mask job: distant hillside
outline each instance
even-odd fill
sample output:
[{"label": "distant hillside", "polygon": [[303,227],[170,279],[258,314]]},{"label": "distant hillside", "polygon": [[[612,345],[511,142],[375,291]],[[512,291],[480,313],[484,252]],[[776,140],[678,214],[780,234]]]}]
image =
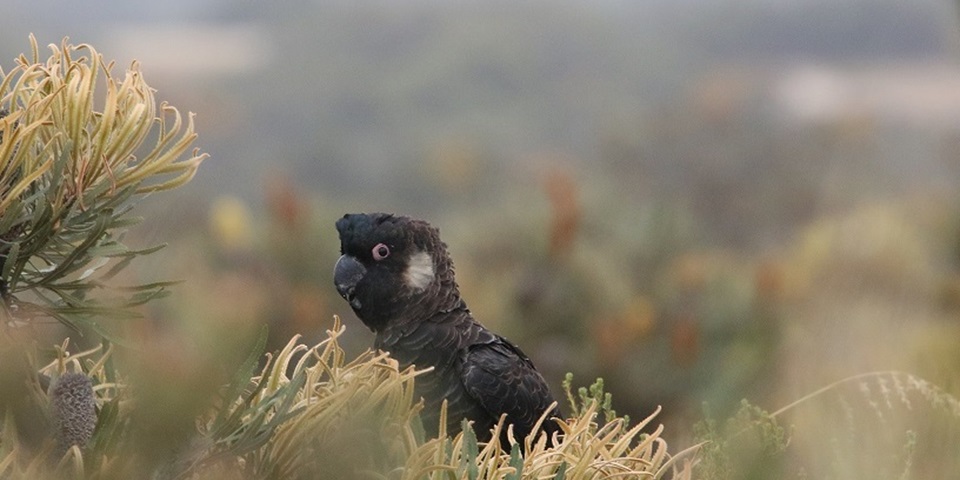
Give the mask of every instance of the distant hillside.
[{"label": "distant hillside", "polygon": [[697,5],[695,35],[708,52],[725,57],[774,59],[786,57],[814,58],[827,61],[862,61],[940,56],[957,50],[957,12],[954,2],[925,0],[904,1],[892,0],[809,0],[805,1],[704,2]]},{"label": "distant hillside", "polygon": [[[893,59],[958,59],[956,6],[947,0],[717,0],[454,2],[444,0],[243,2],[210,1],[161,3],[98,2],[103,8],[120,5],[116,15],[104,16],[71,4],[42,14],[15,4],[0,21],[0,60],[5,65],[25,45],[27,31],[37,31],[43,44],[68,34],[76,42],[93,41],[111,59],[129,43],[129,35],[181,31],[164,26],[178,26],[221,37],[239,24],[269,45],[260,50],[223,37],[239,60],[256,60],[256,68],[225,70],[219,76],[190,74],[190,69],[163,77],[162,91],[172,100],[197,112],[204,146],[223,161],[211,162],[195,182],[196,188],[228,189],[247,196],[257,195],[264,175],[286,171],[312,187],[335,195],[376,191],[388,198],[421,201],[424,159],[450,144],[472,147],[492,167],[512,166],[541,152],[554,152],[591,166],[603,161],[604,138],[614,133],[639,146],[621,161],[639,164],[638,155],[645,155],[642,175],[665,169],[680,179],[699,174],[702,154],[683,159],[649,153],[665,143],[685,141],[715,156],[716,149],[701,129],[689,128],[705,121],[703,112],[686,104],[692,91],[719,68],[750,70],[759,65],[793,65],[803,59],[842,64],[876,64]],[[141,39],[157,49],[173,49],[175,55],[191,55],[181,39]],[[751,123],[736,127],[749,140],[770,133]],[[763,122],[755,115],[727,121]],[[726,143],[735,137],[724,131],[715,136]],[[670,132],[662,119],[680,119]],[[154,62],[144,67],[152,74],[163,65]],[[633,124],[658,126],[642,132]],[[717,175],[736,177],[734,169]]]}]

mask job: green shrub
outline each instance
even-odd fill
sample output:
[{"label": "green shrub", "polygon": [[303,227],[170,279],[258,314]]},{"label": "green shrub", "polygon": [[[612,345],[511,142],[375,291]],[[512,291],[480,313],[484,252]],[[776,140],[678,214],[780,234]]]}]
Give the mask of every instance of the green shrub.
[{"label": "green shrub", "polygon": [[148,193],[172,189],[189,181],[207,155],[189,147],[195,139],[192,113],[185,122],[178,111],[165,103],[158,105],[136,62],[127,69],[123,78],[113,76],[113,62],[108,63],[90,45],[51,45],[51,56],[42,62],[36,42],[31,36],[32,56],[18,56],[14,69],[0,72],[0,257],[0,321],[26,323],[53,317],[77,330],[83,327],[99,328],[96,319],[131,316],[130,308],[165,294],[166,283],[111,288],[105,295],[106,283],[130,263],[134,257],[156,251],[163,245],[134,251],[123,244],[124,230],[142,220],[130,215],[134,201]]}]

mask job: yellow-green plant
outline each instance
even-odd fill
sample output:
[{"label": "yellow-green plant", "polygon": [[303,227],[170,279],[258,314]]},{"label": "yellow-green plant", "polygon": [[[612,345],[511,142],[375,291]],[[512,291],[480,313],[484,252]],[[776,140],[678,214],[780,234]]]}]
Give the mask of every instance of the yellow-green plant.
[{"label": "yellow-green plant", "polygon": [[[312,347],[297,343],[297,336],[268,363],[259,376],[254,377],[245,393],[225,405],[201,428],[209,450],[194,453],[181,477],[196,478],[229,472],[251,478],[489,479],[510,478],[691,478],[692,450],[678,456],[669,455],[661,426],[648,434],[640,433],[656,419],[657,411],[633,427],[620,417],[608,417],[600,425],[597,418],[610,409],[592,396],[574,404],[576,414],[561,425],[564,434],[550,447],[544,436],[516,440],[526,443],[524,456],[516,445],[501,445],[498,440],[479,445],[469,424],[453,438],[441,432],[438,438],[427,439],[417,416],[423,405],[412,397],[415,380],[421,372],[411,368],[399,370],[397,362],[384,353],[369,351],[348,362],[336,341],[343,331],[338,318],[327,339]],[[500,423],[491,438],[499,439]]]},{"label": "yellow-green plant", "polygon": [[136,62],[132,63],[120,78],[113,73],[114,66],[88,45],[71,45],[64,39],[60,46],[50,45],[51,55],[43,62],[35,39],[31,36],[32,56],[19,55],[11,71],[0,70],[0,270],[1,319],[6,323],[49,316],[73,327],[96,316],[123,315],[126,307],[141,303],[164,293],[164,282],[121,289],[112,301],[88,295],[138,256],[158,250],[161,246],[140,250],[128,249],[122,242],[124,229],[141,220],[130,215],[133,201],[144,194],[175,188],[189,181],[207,155],[189,147],[196,137],[191,113],[185,121],[177,110],[163,102],[159,107]]},{"label": "yellow-green plant", "polygon": [[[384,353],[368,351],[349,361],[336,340],[345,331],[337,318],[325,339],[315,346],[303,345],[296,336],[278,353],[269,355],[258,375],[242,376],[223,391],[222,402],[199,420],[196,438],[160,465],[143,462],[143,453],[128,450],[129,419],[138,405],[135,399],[122,400],[127,391],[122,382],[109,381],[111,351],[93,350],[71,354],[66,343],[58,348],[58,358],[39,370],[45,376],[56,377],[68,372],[79,372],[92,379],[101,414],[90,446],[70,449],[63,457],[45,462],[18,446],[16,436],[0,438],[0,478],[51,478],[71,474],[95,478],[124,478],[157,475],[163,478],[332,478],[413,479],[628,478],[690,479],[694,459],[690,450],[671,456],[659,426],[650,433],[640,433],[653,423],[658,411],[632,427],[620,416],[602,419],[604,407],[595,397],[576,404],[576,414],[564,422],[555,446],[548,446],[544,436],[516,440],[526,443],[525,454],[515,445],[503,445],[497,440],[481,445],[469,425],[453,438],[442,432],[437,438],[426,438],[418,417],[422,404],[413,397],[415,378],[423,372],[412,368],[400,370],[397,362]],[[49,457],[55,440],[50,438],[39,453]],[[239,370],[255,369],[254,355]],[[44,404],[38,384],[30,383]],[[502,421],[492,437],[498,440]]]}]

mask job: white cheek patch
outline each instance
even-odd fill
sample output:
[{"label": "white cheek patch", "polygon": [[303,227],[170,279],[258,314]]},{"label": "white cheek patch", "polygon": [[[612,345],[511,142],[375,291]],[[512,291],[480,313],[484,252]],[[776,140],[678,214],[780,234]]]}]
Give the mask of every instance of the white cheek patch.
[{"label": "white cheek patch", "polygon": [[433,261],[429,253],[423,252],[417,252],[410,257],[407,267],[404,273],[404,279],[406,284],[416,291],[421,291],[427,288],[434,279],[435,273]]}]

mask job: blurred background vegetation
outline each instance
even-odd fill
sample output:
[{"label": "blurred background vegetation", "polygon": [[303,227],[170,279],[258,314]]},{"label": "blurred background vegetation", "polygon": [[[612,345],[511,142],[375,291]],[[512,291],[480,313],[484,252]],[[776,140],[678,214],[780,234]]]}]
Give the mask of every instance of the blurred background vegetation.
[{"label": "blurred background vegetation", "polygon": [[[420,216],[439,226],[452,252],[464,296],[481,322],[519,342],[558,391],[565,371],[585,380],[602,375],[619,411],[641,419],[662,404],[669,439],[688,445],[704,404],[720,419],[737,411],[741,397],[772,411],[834,380],[869,371],[900,370],[925,378],[954,395],[960,393],[960,21],[955,2],[943,0],[726,0],[450,2],[440,0],[251,2],[213,0],[56,2],[43,0],[8,4],[0,21],[0,66],[27,50],[30,31],[40,43],[89,42],[122,66],[137,58],[162,99],[194,113],[207,161],[191,184],[140,211],[149,221],[129,233],[132,249],[167,242],[171,247],[135,263],[127,274],[142,282],[184,278],[171,297],[145,306],[145,320],[126,323],[131,335],[151,341],[149,374],[182,377],[182,385],[209,385],[222,371],[187,368],[195,362],[240,358],[261,324],[270,325],[269,349],[281,348],[296,332],[313,344],[340,313],[348,327],[340,343],[354,356],[369,346],[372,338],[336,295],[329,280],[339,245],[332,222],[345,212],[380,210]],[[877,423],[877,415],[853,418],[840,407],[881,401],[856,382],[797,407],[797,458],[830,444],[852,466],[881,451],[843,438],[854,425]],[[896,409],[920,439],[916,453],[950,471],[958,419],[933,423],[927,408]],[[812,452],[802,468],[843,478],[843,469]],[[900,449],[900,428],[887,443]]]}]

